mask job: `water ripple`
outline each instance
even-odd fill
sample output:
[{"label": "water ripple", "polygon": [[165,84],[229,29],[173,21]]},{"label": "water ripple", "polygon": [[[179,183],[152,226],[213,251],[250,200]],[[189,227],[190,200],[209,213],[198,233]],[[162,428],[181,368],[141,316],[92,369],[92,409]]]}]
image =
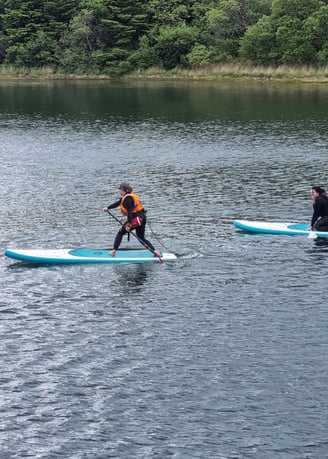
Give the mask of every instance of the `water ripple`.
[{"label": "water ripple", "polygon": [[[0,439],[1,459],[120,458],[290,458],[326,456],[326,423],[327,335],[326,304],[322,295],[327,266],[327,242],[293,237],[245,234],[232,228],[233,218],[309,221],[312,210],[308,190],[312,183],[322,183],[326,162],[326,89],[273,88],[205,85],[192,92],[189,85],[150,84],[148,89],[137,84],[90,85],[81,83],[50,87],[39,85],[0,86],[8,110],[1,114],[2,143],[0,147],[2,206],[0,210],[2,247],[110,247],[118,227],[100,210],[116,198],[124,162],[124,178],[132,181],[148,210],[148,235],[157,247],[162,245],[179,254],[178,262],[149,265],[85,266],[32,266],[0,258],[2,289],[0,308],[1,403]],[[51,111],[45,101],[56,92],[58,103]],[[20,102],[19,110],[7,100],[14,90]],[[170,105],[164,94],[179,97],[179,104]],[[122,106],[121,100],[139,100],[139,109],[128,104]],[[32,93],[40,95],[34,103],[29,102]],[[98,102],[90,107],[91,93]]]}]

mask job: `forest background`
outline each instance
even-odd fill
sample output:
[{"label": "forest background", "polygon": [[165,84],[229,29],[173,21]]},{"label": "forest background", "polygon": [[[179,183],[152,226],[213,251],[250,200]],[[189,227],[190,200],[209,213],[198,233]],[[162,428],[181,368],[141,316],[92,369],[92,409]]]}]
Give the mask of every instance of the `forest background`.
[{"label": "forest background", "polygon": [[91,75],[106,75],[110,77],[117,77],[137,72],[146,72],[150,69],[169,71],[173,69],[199,69],[221,64],[265,66],[309,66],[315,69],[325,69],[327,76],[328,50],[328,0],[126,0],[2,0],[0,6],[0,63],[2,68],[23,69],[47,69],[48,73]]}]

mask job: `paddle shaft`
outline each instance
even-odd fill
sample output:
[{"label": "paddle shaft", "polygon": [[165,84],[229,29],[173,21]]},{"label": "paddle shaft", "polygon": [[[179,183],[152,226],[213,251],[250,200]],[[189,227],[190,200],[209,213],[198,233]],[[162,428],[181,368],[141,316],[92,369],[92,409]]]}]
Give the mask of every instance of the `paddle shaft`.
[{"label": "paddle shaft", "polygon": [[[128,234],[132,234],[143,246],[151,252],[157,257],[158,257],[161,263],[163,262],[162,258],[158,255],[157,254],[146,242],[142,240],[131,230]],[[125,226],[125,224],[121,222],[118,218],[107,209],[107,213],[112,217],[123,227]]]}]

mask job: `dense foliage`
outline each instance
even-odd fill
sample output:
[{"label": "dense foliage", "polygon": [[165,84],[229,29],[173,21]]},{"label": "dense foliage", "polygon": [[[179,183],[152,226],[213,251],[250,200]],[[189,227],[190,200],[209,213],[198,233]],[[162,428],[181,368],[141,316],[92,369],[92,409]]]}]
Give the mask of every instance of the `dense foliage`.
[{"label": "dense foliage", "polygon": [[106,73],[112,75],[119,75],[138,69],[144,69],[155,66],[170,70],[176,66],[193,67],[211,63],[240,61],[249,63],[266,65],[299,64],[326,65],[328,61],[328,0],[132,0],[2,0],[0,6],[0,63],[18,66],[35,67],[50,66],[57,70],[79,73]]}]

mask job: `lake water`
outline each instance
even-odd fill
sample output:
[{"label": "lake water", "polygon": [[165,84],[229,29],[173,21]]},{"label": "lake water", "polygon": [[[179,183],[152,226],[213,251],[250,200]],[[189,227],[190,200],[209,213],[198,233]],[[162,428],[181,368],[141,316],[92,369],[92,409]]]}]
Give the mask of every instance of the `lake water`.
[{"label": "lake water", "polygon": [[[327,168],[328,87],[323,85],[193,82],[53,82],[49,83],[0,81],[1,248],[110,247],[119,225],[100,209],[118,198],[117,185],[124,179],[129,180],[148,210],[147,235],[157,248],[171,250],[180,256],[175,263],[128,265],[30,266],[0,257],[1,298],[0,303],[0,455],[1,459],[41,458],[104,459],[110,458],[205,459],[328,458],[327,412],[328,344],[327,296],[328,242],[300,237],[243,234],[231,225],[234,218],[310,222],[312,211],[309,189],[313,183],[328,187]],[[125,246],[135,247],[133,237]]]}]

